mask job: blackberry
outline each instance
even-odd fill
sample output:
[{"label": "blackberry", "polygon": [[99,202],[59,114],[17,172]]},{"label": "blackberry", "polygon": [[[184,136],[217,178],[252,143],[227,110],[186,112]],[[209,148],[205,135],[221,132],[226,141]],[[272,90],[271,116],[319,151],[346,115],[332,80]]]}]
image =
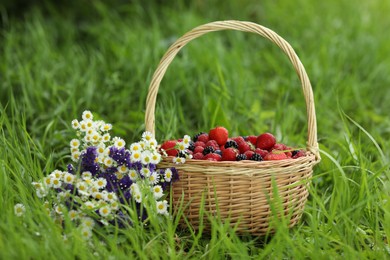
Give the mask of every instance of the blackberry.
[{"label": "blackberry", "polygon": [[300,150],[296,150],[292,151],[292,156],[295,156],[299,151]]},{"label": "blackberry", "polygon": [[195,143],[200,135],[206,133],[204,132],[199,132],[198,134],[194,135],[194,137],[192,139]]},{"label": "blackberry", "polygon": [[215,151],[215,149],[211,146],[207,146],[203,151],[203,155],[205,155],[209,153],[214,153]]},{"label": "blackberry", "polygon": [[240,154],[236,156],[236,160],[238,161],[242,160],[246,160],[247,158],[248,157],[244,154]]},{"label": "blackberry", "polygon": [[261,155],[257,153],[254,153],[251,158],[251,160],[256,161],[263,161],[263,159]]},{"label": "blackberry", "polygon": [[192,151],[194,151],[195,147],[195,143],[192,141],[190,141],[188,149]]},{"label": "blackberry", "polygon": [[226,142],[224,147],[227,148],[232,147],[238,149],[238,145],[236,141],[232,140]]},{"label": "blackberry", "polygon": [[176,157],[179,157],[186,158],[186,153],[182,151],[180,151],[177,155]]}]

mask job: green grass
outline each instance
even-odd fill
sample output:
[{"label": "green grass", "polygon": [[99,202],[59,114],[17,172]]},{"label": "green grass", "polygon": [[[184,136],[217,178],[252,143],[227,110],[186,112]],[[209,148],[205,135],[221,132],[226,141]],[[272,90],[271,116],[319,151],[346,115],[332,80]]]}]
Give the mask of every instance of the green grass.
[{"label": "green grass", "polygon": [[[2,24],[0,38],[0,246],[0,259],[26,258],[92,258],[97,253],[100,257],[131,258],[229,258],[350,259],[357,258],[384,259],[389,257],[390,215],[390,158],[390,98],[389,85],[390,49],[388,38],[390,3],[382,0],[361,1],[358,5],[346,0],[321,2],[315,1],[244,1],[217,1],[168,4],[115,1],[110,4],[99,1],[57,5],[32,6],[23,13],[8,12],[6,8],[0,8]],[[31,183],[58,168],[63,168],[69,160],[67,149],[68,142],[75,137],[69,123],[87,108],[114,126],[114,133],[125,138],[128,143],[139,139],[144,129],[144,112],[148,85],[159,60],[173,41],[192,28],[207,22],[228,19],[249,20],[271,28],[292,44],[305,67],[313,85],[322,161],[315,168],[308,201],[301,222],[291,230],[280,228],[273,236],[265,238],[235,235],[232,229],[213,221],[212,234],[200,234],[178,228],[175,220],[145,229],[140,225],[127,230],[113,232],[109,238],[95,235],[92,248],[76,236],[64,243],[61,232],[43,211],[43,207],[34,194]],[[278,48],[260,37],[239,32],[227,31],[205,35],[186,46],[167,71],[158,94],[156,114],[156,135],[159,141],[209,129],[218,124],[226,126],[233,135],[257,134],[266,131],[274,132],[281,142],[304,147],[306,140],[306,113],[298,79],[287,59]],[[16,217],[13,212],[14,203],[24,203],[28,209],[23,219]]]}]

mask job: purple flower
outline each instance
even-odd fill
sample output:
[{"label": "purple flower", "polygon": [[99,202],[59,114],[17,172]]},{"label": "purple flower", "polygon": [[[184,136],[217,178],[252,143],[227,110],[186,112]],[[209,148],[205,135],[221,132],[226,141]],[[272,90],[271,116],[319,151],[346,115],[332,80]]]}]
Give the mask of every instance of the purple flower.
[{"label": "purple flower", "polygon": [[74,174],[74,166],[72,164],[68,164],[67,167],[67,171],[72,174]]},{"label": "purple flower", "polygon": [[126,150],[123,148],[118,149],[117,147],[113,146],[111,147],[110,148],[110,154],[109,156],[120,165],[127,165],[130,160],[130,152]]},{"label": "purple flower", "polygon": [[81,158],[81,172],[87,171],[91,172],[94,177],[100,170],[99,164],[95,161],[98,154],[97,155],[96,147],[90,146],[92,147],[88,147],[85,152],[82,153]]}]

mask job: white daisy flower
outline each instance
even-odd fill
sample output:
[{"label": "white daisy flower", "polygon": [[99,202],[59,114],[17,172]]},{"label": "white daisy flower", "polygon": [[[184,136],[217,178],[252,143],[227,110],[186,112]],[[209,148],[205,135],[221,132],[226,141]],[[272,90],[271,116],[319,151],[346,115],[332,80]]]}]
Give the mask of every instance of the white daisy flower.
[{"label": "white daisy flower", "polygon": [[108,123],[104,123],[106,124],[102,124],[102,126],[100,128],[101,131],[106,132],[111,130],[112,129],[112,125]]},{"label": "white daisy flower", "polygon": [[147,150],[148,151],[143,151],[141,155],[141,161],[143,164],[147,164],[151,163],[152,159],[151,156],[152,158],[152,154],[151,152]]},{"label": "white daisy flower", "polygon": [[89,217],[83,217],[81,220],[81,226],[84,228],[92,229],[94,227],[95,223],[93,219]]},{"label": "white daisy flower", "polygon": [[147,178],[151,176],[151,173],[149,169],[145,167],[143,167],[140,172],[142,176],[146,177]]},{"label": "white daisy flower", "polygon": [[52,178],[52,187],[55,188],[60,188],[62,184],[61,180],[57,178]]},{"label": "white daisy flower", "polygon": [[72,120],[71,124],[73,129],[77,130],[80,126],[80,124],[78,120],[77,119],[73,119],[75,120]]},{"label": "white daisy flower", "polygon": [[112,192],[107,192],[105,195],[105,200],[111,203],[116,202],[118,199],[116,194]]},{"label": "white daisy flower", "polygon": [[133,181],[137,179],[138,175],[137,171],[133,169],[130,169],[128,174],[131,180]]},{"label": "white daisy flower", "polygon": [[164,215],[168,215],[168,211],[167,210],[168,206],[168,202],[165,200],[161,201],[156,201],[156,205],[157,211],[158,213]]},{"label": "white daisy flower", "polygon": [[99,209],[99,214],[103,217],[107,217],[111,212],[111,208],[108,206],[104,206]]},{"label": "white daisy flower", "polygon": [[14,208],[14,212],[16,216],[20,217],[24,215],[26,210],[24,205],[20,203],[16,204],[15,204]]},{"label": "white daisy flower", "polygon": [[62,201],[70,197],[70,191],[68,190],[60,192],[57,194],[57,199],[58,201]]},{"label": "white daisy flower", "polygon": [[133,183],[130,187],[130,191],[132,195],[133,194],[140,191],[139,188],[139,187],[137,183]]},{"label": "white daisy flower", "polygon": [[152,139],[153,139],[153,134],[151,132],[147,131],[145,131],[142,135],[142,139],[143,139],[148,142]]},{"label": "white daisy flower", "polygon": [[87,134],[90,136],[91,142],[95,143],[95,144],[100,142],[100,141],[102,138],[100,134],[96,131],[92,131],[92,132]]},{"label": "white daisy flower", "polygon": [[77,139],[72,139],[70,142],[70,147],[73,148],[78,148],[80,145],[80,141]]},{"label": "white daisy flower", "polygon": [[92,193],[92,197],[98,200],[100,200],[104,199],[104,197],[103,193],[102,193],[98,191],[99,192],[94,192]]},{"label": "white daisy flower", "polygon": [[54,178],[61,179],[64,174],[63,172],[58,170],[55,170],[49,175]]},{"label": "white daisy flower", "polygon": [[74,220],[78,219],[79,215],[79,212],[75,210],[70,210],[68,213],[69,218],[70,220]]},{"label": "white daisy flower", "polygon": [[136,143],[132,143],[130,146],[130,150],[132,153],[135,152],[140,152],[142,148],[141,147],[140,143],[138,142]]},{"label": "white daisy flower", "polygon": [[153,138],[149,140],[148,143],[151,148],[155,149],[157,147],[158,143],[156,139],[154,138]]},{"label": "white daisy flower", "polygon": [[65,206],[61,204],[57,205],[54,207],[56,213],[60,215],[63,215],[63,213]]},{"label": "white daisy flower", "polygon": [[179,157],[174,157],[173,160],[174,163],[179,164],[185,163],[185,158]]},{"label": "white daisy flower", "polygon": [[124,140],[121,138],[117,138],[116,140],[115,138],[114,145],[116,147],[121,148],[125,147],[126,143],[125,140]]},{"label": "white daisy flower", "polygon": [[97,188],[100,189],[105,188],[107,184],[107,180],[104,178],[98,178],[94,183]]},{"label": "white daisy flower", "polygon": [[36,190],[36,194],[38,198],[42,198],[46,196],[47,196],[48,192],[48,190],[42,187],[43,188],[40,188]]},{"label": "white daisy flower", "polygon": [[124,174],[128,172],[128,167],[127,169],[126,165],[122,165],[118,167],[117,168],[119,173],[120,173]]},{"label": "white daisy flower", "polygon": [[110,203],[110,205],[111,209],[115,211],[119,209],[119,203],[116,201],[114,201]]},{"label": "white daisy flower", "polygon": [[163,190],[161,186],[159,185],[155,185],[157,186],[152,187],[153,195],[156,200],[161,198],[163,195]]},{"label": "white daisy flower", "polygon": [[113,166],[114,162],[112,158],[108,157],[105,157],[104,161],[104,165],[108,167],[109,167]]},{"label": "white daisy flower", "polygon": [[81,175],[82,179],[84,180],[88,180],[92,178],[92,173],[89,171],[84,171]]},{"label": "white daisy flower", "polygon": [[158,176],[157,172],[154,172],[150,174],[149,179],[150,183],[154,185],[158,183],[159,181],[159,174]]},{"label": "white daisy flower", "polygon": [[189,146],[191,141],[191,137],[189,135],[185,135],[183,138],[183,142],[182,140],[183,143],[186,147],[187,149]]},{"label": "white daisy flower", "polygon": [[170,168],[166,168],[168,169],[165,169],[164,176],[165,181],[170,182],[172,178],[172,174],[173,174],[171,169]]},{"label": "white daisy flower", "polygon": [[37,189],[43,188],[43,186],[41,182],[32,182],[32,185]]},{"label": "white daisy flower", "polygon": [[137,203],[141,203],[142,201],[142,194],[138,191],[139,192],[135,192],[133,195],[134,198]]},{"label": "white daisy flower", "polygon": [[132,152],[130,157],[131,161],[136,162],[141,161],[142,153],[139,151],[134,151]]},{"label": "white daisy flower", "polygon": [[76,188],[77,188],[79,193],[82,195],[88,196],[89,194],[88,190],[88,186],[86,182],[82,181],[81,181],[76,184]]},{"label": "white daisy flower", "polygon": [[85,209],[92,210],[96,207],[95,203],[91,201],[86,201],[83,206],[84,206]]},{"label": "white daisy flower", "polygon": [[74,162],[77,162],[79,160],[81,153],[78,151],[74,151],[73,153],[72,151],[71,158]]},{"label": "white daisy flower", "polygon": [[156,164],[158,164],[161,160],[161,154],[160,154],[156,152],[154,153],[152,153],[151,159],[151,163]]},{"label": "white daisy flower", "polygon": [[99,155],[99,156],[105,153],[106,145],[104,143],[100,143],[97,147],[97,151]]},{"label": "white daisy flower", "polygon": [[105,142],[109,142],[111,139],[111,137],[109,133],[105,133],[102,137],[102,141]]},{"label": "white daisy flower", "polygon": [[85,132],[89,129],[87,126],[87,122],[83,120],[80,122],[79,123],[79,127],[80,131]]},{"label": "white daisy flower", "polygon": [[44,184],[48,187],[52,187],[53,186],[53,182],[52,180],[54,179],[50,176],[46,176],[43,180]]},{"label": "white daisy flower", "polygon": [[92,236],[92,230],[89,228],[82,228],[81,231],[81,235],[85,240],[89,240]]},{"label": "white daisy flower", "polygon": [[82,119],[85,120],[91,120],[93,119],[93,115],[89,110],[85,110],[82,114]]},{"label": "white daisy flower", "polygon": [[63,177],[63,181],[68,184],[72,184],[74,182],[75,178],[75,176],[73,174],[66,172]]},{"label": "white daisy flower", "polygon": [[180,142],[178,142],[177,145],[176,144],[178,150],[181,151],[185,151],[186,147],[187,148],[184,142],[182,141]]}]

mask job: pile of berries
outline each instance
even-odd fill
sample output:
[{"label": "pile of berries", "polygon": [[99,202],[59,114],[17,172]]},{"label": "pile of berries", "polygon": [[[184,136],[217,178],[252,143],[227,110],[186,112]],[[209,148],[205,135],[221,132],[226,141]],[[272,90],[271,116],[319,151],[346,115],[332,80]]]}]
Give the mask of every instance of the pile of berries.
[{"label": "pile of berries", "polygon": [[165,150],[168,156],[173,156],[180,157],[188,155],[193,159],[200,160],[223,161],[239,161],[243,160],[262,161],[289,159],[295,159],[306,155],[305,151],[300,149],[296,149],[289,147],[284,144],[276,142],[276,138],[270,133],[264,133],[257,136],[253,135],[247,136],[230,137],[227,129],[223,127],[219,126],[212,129],[207,133],[205,132],[201,132],[195,135],[185,151],[181,151],[175,148],[181,140],[172,140],[166,141],[161,145],[161,149]]}]

